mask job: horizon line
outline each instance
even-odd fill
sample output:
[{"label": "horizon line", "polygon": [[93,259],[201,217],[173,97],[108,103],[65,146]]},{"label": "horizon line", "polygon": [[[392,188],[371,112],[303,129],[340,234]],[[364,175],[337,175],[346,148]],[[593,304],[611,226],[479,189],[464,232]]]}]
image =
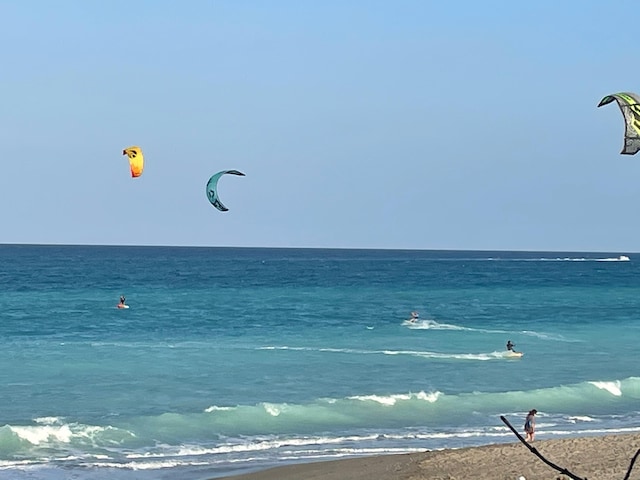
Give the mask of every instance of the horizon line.
[{"label": "horizon line", "polygon": [[[402,248],[380,247],[330,247],[308,246],[243,246],[221,245],[214,246],[210,245],[182,245],[160,244],[105,244],[93,243],[89,244],[77,243],[8,243],[0,242],[0,247],[13,246],[36,247],[98,247],[127,248],[184,248],[217,249],[256,249],[289,250],[348,250],[371,251],[446,252],[498,252],[521,253],[581,253],[604,254],[612,254],[617,252],[612,251],[598,250],[557,250],[515,249],[511,250],[507,249],[474,249],[438,248]],[[634,254],[639,252],[631,252],[625,251],[624,255]]]}]

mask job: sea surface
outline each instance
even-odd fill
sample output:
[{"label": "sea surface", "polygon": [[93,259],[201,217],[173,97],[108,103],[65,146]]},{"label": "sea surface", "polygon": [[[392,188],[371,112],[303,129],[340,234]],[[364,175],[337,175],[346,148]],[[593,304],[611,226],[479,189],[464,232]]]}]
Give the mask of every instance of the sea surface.
[{"label": "sea surface", "polygon": [[[503,415],[521,432],[527,411],[537,408],[537,439],[640,431],[640,257],[629,253],[429,251],[0,245],[0,479],[203,480],[290,463],[519,441],[499,417]],[[516,359],[505,356],[508,339],[525,355]],[[116,309],[120,295],[125,295],[129,309]],[[411,311],[419,311],[420,319],[414,324],[407,322]]]}]

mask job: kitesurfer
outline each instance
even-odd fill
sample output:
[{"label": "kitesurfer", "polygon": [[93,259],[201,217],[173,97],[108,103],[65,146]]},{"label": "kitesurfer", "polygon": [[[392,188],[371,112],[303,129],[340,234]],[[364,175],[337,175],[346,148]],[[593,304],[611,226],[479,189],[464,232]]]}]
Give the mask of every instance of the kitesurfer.
[{"label": "kitesurfer", "polygon": [[125,305],[125,303],[126,299],[124,295],[121,295],[120,298],[120,305]]},{"label": "kitesurfer", "polygon": [[512,343],[511,340],[508,340],[506,347],[508,351],[513,351],[515,352],[513,348],[516,345]]}]

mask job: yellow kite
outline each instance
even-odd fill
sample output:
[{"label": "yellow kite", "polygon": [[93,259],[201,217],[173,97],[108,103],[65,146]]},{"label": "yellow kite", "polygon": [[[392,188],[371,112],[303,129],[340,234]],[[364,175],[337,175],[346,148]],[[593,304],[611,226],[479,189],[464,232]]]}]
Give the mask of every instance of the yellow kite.
[{"label": "yellow kite", "polygon": [[129,159],[131,174],[132,177],[138,177],[142,174],[144,166],[144,159],[142,151],[140,147],[136,146],[132,146],[123,150],[123,155],[127,155]]}]

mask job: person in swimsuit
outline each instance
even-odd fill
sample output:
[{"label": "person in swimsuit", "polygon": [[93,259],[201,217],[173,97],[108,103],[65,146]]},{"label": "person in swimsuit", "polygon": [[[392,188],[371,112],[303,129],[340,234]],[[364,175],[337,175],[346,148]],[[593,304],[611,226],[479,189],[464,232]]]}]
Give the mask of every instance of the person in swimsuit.
[{"label": "person in swimsuit", "polygon": [[525,438],[527,442],[533,442],[535,434],[535,416],[537,413],[537,409],[531,409],[528,414],[524,425],[524,429],[526,433],[526,438]]}]

